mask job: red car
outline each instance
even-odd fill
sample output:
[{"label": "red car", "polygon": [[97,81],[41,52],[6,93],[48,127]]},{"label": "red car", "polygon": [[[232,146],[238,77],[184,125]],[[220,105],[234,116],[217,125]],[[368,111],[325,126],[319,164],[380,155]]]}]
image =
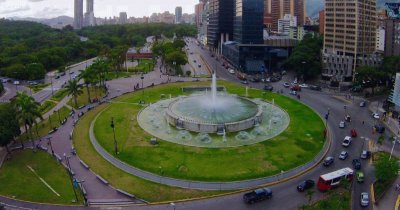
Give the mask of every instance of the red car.
[{"label": "red car", "polygon": [[357,134],[358,135],[356,130],[354,129],[352,129],[351,132],[351,137],[355,138],[356,136],[357,138]]},{"label": "red car", "polygon": [[297,85],[296,85],[290,88],[292,89],[289,90],[296,91],[301,91],[301,87]]}]

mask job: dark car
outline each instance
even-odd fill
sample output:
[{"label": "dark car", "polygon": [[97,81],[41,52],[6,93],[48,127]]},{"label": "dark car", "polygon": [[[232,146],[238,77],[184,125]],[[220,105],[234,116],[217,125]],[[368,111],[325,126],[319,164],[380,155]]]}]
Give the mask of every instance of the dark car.
[{"label": "dark car", "polygon": [[61,76],[65,76],[66,74],[67,73],[63,72],[59,75]]},{"label": "dark car", "polygon": [[272,196],[272,190],[268,188],[261,188],[245,194],[244,193],[243,198],[244,202],[250,204],[267,199],[271,198]]},{"label": "dark car", "polygon": [[319,86],[315,85],[310,85],[310,89],[313,90],[317,91],[321,91],[323,89]]},{"label": "dark car", "polygon": [[332,163],[333,165],[334,159],[332,156],[330,156],[328,157],[323,161],[323,165],[327,167],[331,165]]},{"label": "dark car", "polygon": [[264,86],[263,90],[268,91],[273,91],[273,87],[269,85],[265,85],[267,86]]},{"label": "dark car", "polygon": [[374,127],[377,132],[381,134],[385,132],[385,127],[384,126],[379,124],[380,125],[375,125]]},{"label": "dark car", "polygon": [[313,187],[315,184],[316,183],[312,180],[306,180],[302,182],[297,186],[297,190],[300,192],[302,192]]},{"label": "dark car", "polygon": [[352,163],[354,168],[354,169],[359,170],[361,169],[361,163],[360,159],[353,159]]}]

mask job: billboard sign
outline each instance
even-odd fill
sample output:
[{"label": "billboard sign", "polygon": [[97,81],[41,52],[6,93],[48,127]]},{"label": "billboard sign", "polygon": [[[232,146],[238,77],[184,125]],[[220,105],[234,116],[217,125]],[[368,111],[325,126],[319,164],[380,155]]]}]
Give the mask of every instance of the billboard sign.
[{"label": "billboard sign", "polygon": [[400,3],[387,3],[385,4],[385,8],[387,11],[387,15],[391,18],[399,18],[400,20]]}]

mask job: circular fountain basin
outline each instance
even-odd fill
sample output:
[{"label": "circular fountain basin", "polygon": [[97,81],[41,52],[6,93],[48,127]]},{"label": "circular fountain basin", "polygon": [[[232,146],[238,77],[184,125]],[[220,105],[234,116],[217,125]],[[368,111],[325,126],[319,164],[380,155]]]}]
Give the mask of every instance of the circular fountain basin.
[{"label": "circular fountain basin", "polygon": [[193,96],[181,97],[176,99],[170,103],[166,111],[166,118],[169,124],[178,128],[200,133],[214,133],[235,132],[249,129],[262,122],[262,108],[257,104],[247,99],[230,95],[218,95],[218,100],[212,100],[212,96],[208,95],[191,95]]}]

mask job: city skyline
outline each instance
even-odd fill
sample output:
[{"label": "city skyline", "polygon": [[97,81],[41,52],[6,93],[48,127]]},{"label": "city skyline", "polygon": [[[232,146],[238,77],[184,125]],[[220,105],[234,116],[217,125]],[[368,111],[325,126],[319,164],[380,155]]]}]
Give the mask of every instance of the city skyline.
[{"label": "city skyline", "polygon": [[[149,16],[153,13],[160,13],[167,11],[174,13],[175,7],[180,6],[183,8],[183,13],[194,13],[194,6],[199,0],[171,0],[167,1],[155,0],[148,0],[144,3],[137,1],[119,0],[117,5],[115,1],[107,0],[94,0],[94,13],[96,17],[102,17],[100,18],[118,16],[120,12],[127,12],[128,17],[138,17]],[[67,0],[57,0],[57,4],[51,4],[56,0],[0,0],[0,17],[10,18],[13,17],[23,17],[46,18],[52,18],[60,16],[67,16],[74,17],[74,2]],[[86,8],[86,1],[84,1],[84,8]]]}]

